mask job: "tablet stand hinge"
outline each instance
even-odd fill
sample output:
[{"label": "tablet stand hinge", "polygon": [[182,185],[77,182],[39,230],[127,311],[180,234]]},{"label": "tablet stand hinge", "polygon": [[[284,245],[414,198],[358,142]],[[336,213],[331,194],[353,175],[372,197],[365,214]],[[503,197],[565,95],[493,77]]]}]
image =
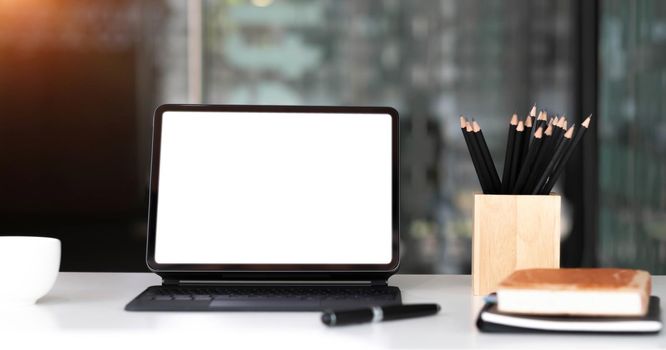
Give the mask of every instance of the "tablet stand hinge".
[{"label": "tablet stand hinge", "polygon": [[373,280],[370,282],[371,286],[386,286],[388,285],[386,280]]},{"label": "tablet stand hinge", "polygon": [[170,286],[179,285],[180,281],[176,279],[163,279],[162,284],[164,286]]}]

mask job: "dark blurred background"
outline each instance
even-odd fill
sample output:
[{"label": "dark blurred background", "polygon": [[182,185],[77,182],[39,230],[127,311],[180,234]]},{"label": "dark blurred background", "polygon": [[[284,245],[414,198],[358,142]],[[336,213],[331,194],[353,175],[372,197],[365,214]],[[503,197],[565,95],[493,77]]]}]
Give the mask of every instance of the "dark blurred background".
[{"label": "dark blurred background", "polygon": [[513,111],[524,117],[532,104],[578,121],[593,112],[593,126],[556,190],[565,195],[562,240],[562,263],[566,266],[628,266],[666,274],[666,1],[483,0],[315,0],[138,1],[0,0],[0,235],[53,235],[63,240],[63,271],[145,271],[145,232],[152,110],[161,103],[216,103],[330,105],[390,105],[401,112],[402,273],[469,273],[472,193],[480,190],[457,124],[460,113],[480,121],[501,170],[507,120]]}]

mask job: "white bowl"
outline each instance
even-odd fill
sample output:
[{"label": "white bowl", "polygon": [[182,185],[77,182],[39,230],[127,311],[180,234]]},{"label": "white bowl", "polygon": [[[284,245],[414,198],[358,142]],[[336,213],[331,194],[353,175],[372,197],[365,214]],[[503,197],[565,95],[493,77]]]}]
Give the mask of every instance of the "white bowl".
[{"label": "white bowl", "polygon": [[0,290],[0,305],[11,305],[34,304],[38,299],[47,294],[54,284],[59,271],[61,252],[61,243],[58,239],[46,237],[18,236],[0,236],[0,276],[2,283]]}]

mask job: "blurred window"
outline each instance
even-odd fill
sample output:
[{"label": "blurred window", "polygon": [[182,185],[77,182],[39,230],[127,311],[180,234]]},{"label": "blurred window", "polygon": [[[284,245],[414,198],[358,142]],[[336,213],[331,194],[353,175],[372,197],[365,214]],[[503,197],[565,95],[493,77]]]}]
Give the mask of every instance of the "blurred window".
[{"label": "blurred window", "polygon": [[[498,167],[502,169],[508,116],[517,111],[523,118],[534,101],[552,113],[572,115],[575,57],[574,0],[555,1],[545,0],[294,0],[154,1],[17,0],[0,2],[0,214],[0,234],[51,234],[63,240],[63,270],[145,270],[145,223],[153,109],[161,103],[220,103],[338,105],[389,105],[401,113],[401,223],[403,261],[401,272],[467,273],[470,269],[472,193],[480,190],[456,120],[461,113],[480,121]],[[655,21],[650,33],[656,38],[665,31]],[[664,177],[663,161],[659,175],[650,175],[653,182]],[[565,215],[564,236],[570,231]]]},{"label": "blurred window", "polygon": [[605,266],[622,266],[645,269],[655,274],[666,274],[666,46],[666,2],[657,0],[628,1],[614,0],[602,0],[601,5],[599,55],[600,66],[599,97],[600,124],[599,133],[599,223],[598,252],[600,263]]}]

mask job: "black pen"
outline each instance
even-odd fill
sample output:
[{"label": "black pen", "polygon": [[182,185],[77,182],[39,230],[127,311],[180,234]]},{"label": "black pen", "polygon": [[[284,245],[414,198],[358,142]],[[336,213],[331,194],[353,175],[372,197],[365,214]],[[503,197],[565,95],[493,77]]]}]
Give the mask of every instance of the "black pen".
[{"label": "black pen", "polygon": [[321,319],[323,323],[329,326],[336,326],[361,323],[386,321],[418,317],[433,315],[439,312],[440,308],[439,304],[409,304],[405,305],[374,306],[360,309],[332,311],[327,309],[322,315]]}]

